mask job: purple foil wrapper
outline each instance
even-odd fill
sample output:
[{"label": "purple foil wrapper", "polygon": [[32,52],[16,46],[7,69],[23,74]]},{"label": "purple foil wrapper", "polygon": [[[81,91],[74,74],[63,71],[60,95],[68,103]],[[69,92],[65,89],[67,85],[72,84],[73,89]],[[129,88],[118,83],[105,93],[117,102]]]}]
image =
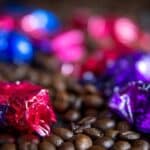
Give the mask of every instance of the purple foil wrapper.
[{"label": "purple foil wrapper", "polygon": [[146,133],[150,133],[150,83],[145,83],[141,81],[137,81],[139,82],[131,82],[124,88],[113,94],[113,95],[108,104],[110,108],[120,116],[123,118],[124,118],[134,126],[140,131]]}]

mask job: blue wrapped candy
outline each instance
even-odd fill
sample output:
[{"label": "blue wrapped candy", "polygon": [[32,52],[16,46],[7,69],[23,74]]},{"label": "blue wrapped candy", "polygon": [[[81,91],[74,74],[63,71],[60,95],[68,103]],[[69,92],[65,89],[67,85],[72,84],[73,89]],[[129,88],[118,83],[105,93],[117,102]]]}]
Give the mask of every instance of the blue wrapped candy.
[{"label": "blue wrapped candy", "polygon": [[9,62],[17,64],[27,63],[31,62],[34,54],[33,47],[30,41],[27,37],[22,34],[18,32],[13,32],[9,33],[5,31],[0,31],[0,61]]}]

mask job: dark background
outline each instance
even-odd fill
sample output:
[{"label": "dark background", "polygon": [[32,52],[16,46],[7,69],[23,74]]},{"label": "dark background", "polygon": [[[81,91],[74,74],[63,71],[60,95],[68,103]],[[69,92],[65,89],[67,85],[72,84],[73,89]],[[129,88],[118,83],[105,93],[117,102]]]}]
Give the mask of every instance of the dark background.
[{"label": "dark background", "polygon": [[48,9],[54,11],[60,18],[65,19],[63,18],[68,18],[75,9],[80,8],[87,8],[93,11],[94,12],[103,14],[108,13],[116,13],[122,15],[133,17],[138,21],[145,27],[143,28],[150,28],[150,0],[0,0],[0,5],[2,6],[8,4],[6,5],[10,5],[14,4],[15,7],[18,4],[22,4],[26,6],[33,7],[38,7]]}]

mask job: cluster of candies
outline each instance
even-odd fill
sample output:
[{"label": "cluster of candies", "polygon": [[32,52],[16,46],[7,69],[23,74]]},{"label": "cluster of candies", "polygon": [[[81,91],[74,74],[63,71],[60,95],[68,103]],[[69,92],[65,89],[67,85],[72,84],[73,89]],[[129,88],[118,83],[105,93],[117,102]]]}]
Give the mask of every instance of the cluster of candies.
[{"label": "cluster of candies", "polygon": [[[150,36],[148,33],[144,33],[133,20],[126,17],[114,16],[100,16],[92,15],[88,12],[84,11],[79,11],[74,14],[68,25],[62,25],[56,15],[51,12],[43,10],[36,10],[18,17],[6,15],[0,16],[0,60],[19,64],[33,62],[34,55],[38,49],[43,53],[50,55],[54,55],[61,65],[61,73],[64,75],[74,75],[83,83],[91,83],[96,85],[102,92],[105,97],[110,97],[114,91],[117,93],[109,102],[110,107],[126,118],[132,123],[135,117],[138,113],[138,120],[136,120],[142,130],[146,130],[143,128],[150,122],[146,123],[148,119],[144,120],[144,119],[149,117],[149,109],[147,108],[144,112],[142,107],[138,108],[147,104],[146,102],[149,98],[149,84],[146,83],[150,81],[150,55],[148,50],[150,49]],[[49,133],[50,129],[47,125],[48,122],[52,123],[55,122],[55,117],[50,104],[48,104],[48,97],[47,92],[43,89],[29,85],[27,87],[33,87],[34,91],[29,89],[26,91],[28,101],[22,101],[23,104],[17,103],[13,98],[18,95],[17,92],[22,92],[21,85],[17,83],[14,85],[7,84],[2,86],[4,91],[15,87],[16,91],[15,93],[10,92],[8,98],[8,102],[4,101],[4,107],[8,103],[12,102],[16,105],[21,105],[23,108],[25,113],[20,116],[26,116],[25,122],[21,125],[27,124],[29,128],[41,135],[44,136]],[[33,109],[41,110],[40,114],[31,114],[31,117],[25,112]],[[129,82],[134,81],[138,81],[141,80],[144,82],[135,82],[130,85],[122,92],[120,92],[120,88],[125,86]],[[2,116],[6,109],[9,111],[14,110],[19,113],[17,108],[18,106],[13,108],[13,103],[12,108],[2,108]],[[10,121],[11,121],[12,113],[7,114],[6,122]],[[50,120],[44,117],[47,112],[52,116]],[[3,92],[1,101],[3,102],[3,97],[5,97],[7,93]],[[16,117],[17,123],[23,118]],[[44,107],[48,108],[43,113],[42,110]],[[139,103],[134,102],[134,99],[139,100]],[[31,93],[34,95],[28,95],[27,93]],[[146,129],[150,130],[149,125]],[[23,130],[20,128],[16,130]],[[7,123],[8,124],[12,124],[11,122]],[[13,128],[17,129],[14,125]],[[43,101],[37,101],[41,99]],[[1,123],[5,125],[5,122]],[[30,122],[36,122],[34,124]],[[134,93],[136,93],[136,98]]]}]

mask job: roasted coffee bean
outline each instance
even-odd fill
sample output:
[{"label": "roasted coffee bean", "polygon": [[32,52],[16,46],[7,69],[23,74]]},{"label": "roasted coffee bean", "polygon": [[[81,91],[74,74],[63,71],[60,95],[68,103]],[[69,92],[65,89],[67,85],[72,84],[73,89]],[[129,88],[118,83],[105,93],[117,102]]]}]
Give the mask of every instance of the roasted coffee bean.
[{"label": "roasted coffee bean", "polygon": [[80,117],[80,115],[79,111],[71,109],[72,110],[68,110],[64,115],[64,119],[68,121],[77,121]]},{"label": "roasted coffee bean", "polygon": [[97,95],[86,95],[83,99],[83,101],[85,105],[85,106],[90,107],[95,107],[93,108],[101,106],[103,103],[103,102],[102,98]]},{"label": "roasted coffee bean", "polygon": [[98,119],[107,118],[112,118],[113,116],[113,114],[110,110],[106,109],[102,111],[101,111],[98,116]]},{"label": "roasted coffee bean", "polygon": [[82,104],[81,98],[76,98],[75,96],[75,100],[72,102],[71,107],[77,110],[79,110],[81,108]]},{"label": "roasted coffee bean", "polygon": [[56,150],[55,146],[52,144],[46,141],[44,141],[40,143],[39,146],[39,150]]},{"label": "roasted coffee bean", "polygon": [[69,130],[70,129],[64,128],[54,128],[53,131],[55,134],[59,136],[65,140],[66,140],[70,138],[72,138],[73,134],[74,133]]},{"label": "roasted coffee bean", "polygon": [[128,131],[120,133],[119,137],[126,140],[136,140],[140,138],[140,134],[137,133],[132,131]]},{"label": "roasted coffee bean", "polygon": [[16,150],[16,148],[15,144],[3,144],[0,148],[0,150]]},{"label": "roasted coffee bean", "polygon": [[131,146],[129,143],[130,142],[124,141],[118,141],[114,144],[113,149],[114,150],[130,150]]},{"label": "roasted coffee bean", "polygon": [[88,117],[91,116],[97,116],[98,112],[95,108],[86,108],[85,113],[84,111],[84,115]]},{"label": "roasted coffee bean", "polygon": [[59,146],[63,143],[63,139],[60,137],[54,134],[51,134],[50,136],[45,139],[46,140],[53,144],[54,145],[58,147]]},{"label": "roasted coffee bean", "polygon": [[63,112],[68,108],[70,103],[69,99],[69,95],[68,97],[67,93],[63,92],[59,92],[59,93],[56,97],[56,98],[53,102],[55,109],[59,112]]},{"label": "roasted coffee bean", "polygon": [[149,150],[150,148],[150,146],[148,142],[144,140],[136,140],[133,144],[132,146],[132,150]]},{"label": "roasted coffee bean", "polygon": [[117,126],[117,130],[119,130],[121,132],[125,132],[129,130],[130,130],[130,126],[128,122],[124,121],[122,121],[118,123]]},{"label": "roasted coffee bean", "polygon": [[88,124],[92,124],[96,121],[96,117],[92,116],[88,116],[83,118],[78,122],[79,125]]},{"label": "roasted coffee bean", "polygon": [[119,133],[119,131],[117,130],[111,129],[109,129],[105,131],[105,134],[107,137],[116,138]]},{"label": "roasted coffee bean", "polygon": [[114,142],[110,137],[105,137],[107,136],[100,138],[99,138],[95,141],[94,142],[95,145],[99,145],[102,146],[107,149],[111,148],[113,146]]},{"label": "roasted coffee bean", "polygon": [[78,127],[74,132],[77,133],[82,133],[84,129],[87,129],[91,127],[91,125],[89,124],[85,125],[83,125]]},{"label": "roasted coffee bean", "polygon": [[93,145],[92,147],[87,150],[107,150],[103,147],[98,145]]},{"label": "roasted coffee bean", "polygon": [[92,141],[90,137],[86,135],[82,134],[78,134],[77,136],[76,134],[75,141],[75,145],[77,150],[86,150],[92,146]]},{"label": "roasted coffee bean", "polygon": [[21,150],[38,150],[38,148],[37,144],[29,142],[30,141],[22,141],[18,143],[18,149]]},{"label": "roasted coffee bean", "polygon": [[4,134],[0,135],[0,144],[14,143],[15,141],[15,139],[11,136],[7,134]]},{"label": "roasted coffee bean", "polygon": [[38,150],[38,146],[37,146],[39,142],[39,140],[36,136],[30,135],[23,135],[25,136],[21,136],[18,140],[17,143],[18,141],[18,149],[21,150]]},{"label": "roasted coffee bean", "polygon": [[84,90],[83,88],[85,94],[97,94],[97,90],[96,87],[90,84],[88,84],[84,86]]},{"label": "roasted coffee bean", "polygon": [[95,138],[100,137],[102,137],[104,135],[103,132],[95,128],[86,128],[88,129],[84,129],[83,132],[91,137]]},{"label": "roasted coffee bean", "polygon": [[100,129],[104,130],[112,128],[115,126],[115,121],[111,119],[107,118],[105,118],[97,120],[94,124],[94,126]]},{"label": "roasted coffee bean", "polygon": [[75,150],[75,148],[73,144],[73,143],[70,142],[66,142],[64,143],[60,146],[59,150]]}]

